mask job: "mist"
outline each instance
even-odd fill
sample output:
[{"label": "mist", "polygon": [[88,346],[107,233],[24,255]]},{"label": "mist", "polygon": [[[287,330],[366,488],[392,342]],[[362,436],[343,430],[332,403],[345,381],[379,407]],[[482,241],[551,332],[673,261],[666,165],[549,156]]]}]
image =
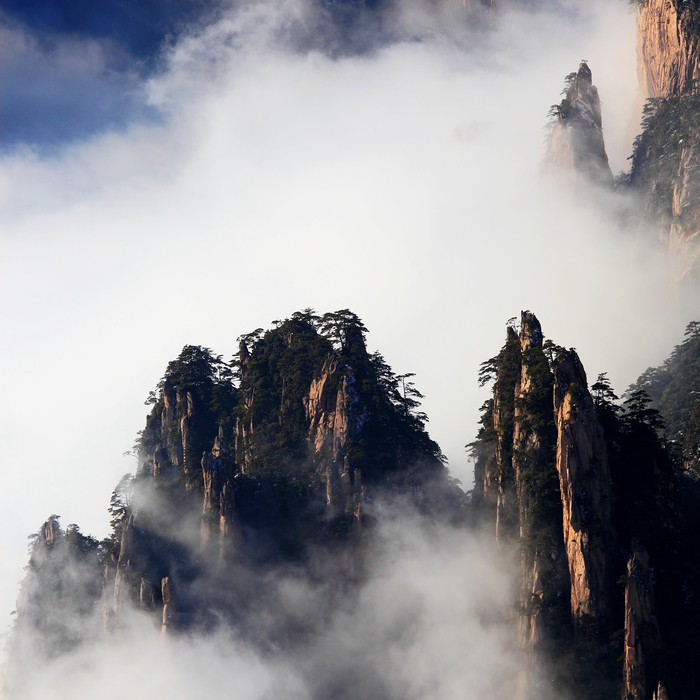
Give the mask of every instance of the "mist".
[{"label": "mist", "polygon": [[[107,119],[73,131],[50,151],[20,140],[0,158],[0,199],[3,233],[3,391],[2,616],[10,612],[26,558],[24,540],[53,512],[99,537],[106,533],[108,496],[121,474],[135,469],[128,452],[147,412],[142,403],[184,343],[201,344],[229,357],[236,351],[236,337],[308,306],[321,312],[350,307],[370,329],[369,342],[397,372],[415,372],[432,436],[447,454],[451,471],[469,489],[472,477],[464,446],[473,439],[484,394],[476,386],[477,366],[501,348],[507,319],[528,308],[537,314],[547,338],[577,349],[590,378],[606,370],[618,394],[646,368],[664,359],[697,309],[697,288],[674,288],[672,263],[655,240],[623,229],[620,212],[635,202],[590,191],[585,182],[548,182],[539,177],[548,107],[559,100],[564,77],[586,58],[601,95],[606,143],[613,171],[624,170],[638,120],[634,46],[634,16],[625,2],[563,3],[500,11],[486,28],[452,20],[454,8],[431,14],[421,4],[399,3],[379,33],[361,30],[350,50],[337,50],[338,42],[308,39],[326,26],[306,4],[252,3],[182,37],[163,54],[160,69],[145,76],[130,74],[128,90],[139,98],[116,124]],[[214,654],[214,663],[227,669],[247,666],[242,696],[265,697],[285,678],[305,697],[298,670],[248,658],[234,645]],[[190,697],[173,658],[193,658],[218,644],[181,641],[171,657],[161,648],[139,654],[124,644],[125,665],[166,664],[175,696]],[[481,593],[455,592],[457,577],[481,579],[482,556],[470,554],[436,566],[467,617],[480,605]],[[69,70],[81,73],[81,94],[122,94],[113,73],[89,69],[91,56],[74,49]],[[58,689],[78,663],[97,670],[82,677],[89,697],[111,697],[108,685],[95,685],[107,662],[98,657],[63,660],[45,682]],[[389,676],[398,683],[426,687],[414,657],[435,643],[391,647],[389,664],[411,664],[416,677]],[[42,66],[42,47],[18,40],[13,60]],[[489,633],[466,623],[444,647],[463,648],[462,634],[486,635],[479,649],[495,643]],[[441,579],[415,577],[414,585],[429,599]],[[329,628],[357,624],[357,610]],[[446,612],[423,602],[435,621]],[[412,562],[432,555],[418,545]],[[367,590],[381,596],[381,576]],[[457,690],[445,687],[436,697],[452,697]],[[473,684],[500,677],[495,669]],[[436,621],[424,635],[440,636]]]},{"label": "mist", "polygon": [[[133,698],[150,697],[154,692],[178,699],[223,692],[245,700],[281,697],[303,700],[322,697],[351,698],[437,698],[441,700],[468,696],[510,697],[517,671],[509,626],[514,610],[503,603],[510,598],[512,582],[493,553],[489,539],[423,519],[395,504],[387,508],[363,555],[351,555],[364,571],[358,577],[346,558],[325,550],[315,552],[311,569],[287,565],[263,572],[238,565],[228,586],[246,601],[235,624],[161,638],[158,615],[135,610],[121,612],[122,624],[114,635],[95,638],[95,630],[101,626],[101,609],[82,620],[82,636],[91,642],[77,646],[71,653],[41,659],[41,640],[23,636],[28,672],[13,689],[12,698],[89,698],[97,700],[123,697],[125,687]],[[201,596],[210,595],[215,579],[209,576],[198,584]],[[182,543],[196,538],[184,523],[178,532]],[[62,611],[51,610],[48,617],[54,620]],[[192,549],[189,554],[201,558],[203,552]],[[75,627],[75,615],[64,623]]]}]

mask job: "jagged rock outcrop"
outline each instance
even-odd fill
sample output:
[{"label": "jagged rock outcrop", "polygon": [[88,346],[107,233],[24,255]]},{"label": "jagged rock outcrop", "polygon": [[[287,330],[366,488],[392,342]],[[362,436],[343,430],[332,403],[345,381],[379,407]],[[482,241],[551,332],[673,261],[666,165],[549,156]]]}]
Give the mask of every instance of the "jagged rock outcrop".
[{"label": "jagged rock outcrop", "polygon": [[[521,359],[520,338],[510,325],[507,329],[507,335],[503,362],[497,376],[493,402],[493,428],[496,434],[495,461],[495,480],[497,485],[496,508],[496,538],[498,542],[512,541],[518,530],[518,522],[516,502],[516,490],[515,467],[513,463],[513,450],[516,388],[520,377]],[[490,480],[494,478],[489,475]]]},{"label": "jagged rock outcrop", "polygon": [[655,611],[653,583],[649,563],[649,556],[645,548],[634,539],[627,564],[627,575],[625,592],[624,653],[623,700],[645,700],[647,687],[656,685],[652,677],[659,671],[655,667],[660,647],[660,633]]},{"label": "jagged rock outcrop", "polygon": [[567,85],[564,99],[550,111],[553,121],[545,160],[547,172],[551,174],[566,172],[581,174],[597,184],[610,188],[613,183],[612,173],[610,169],[603,136],[601,106],[597,89],[592,83],[592,73],[586,62],[581,62],[577,72],[567,77]]},{"label": "jagged rock outcrop", "polygon": [[535,315],[525,310],[521,315],[519,333],[510,325],[507,330],[506,342],[499,355],[482,366],[482,377],[494,377],[494,398],[487,406],[479,448],[477,490],[479,507],[496,502],[489,512],[494,521],[494,530],[500,546],[519,547],[520,571],[518,597],[520,646],[523,654],[518,683],[518,698],[530,698],[544,676],[546,663],[541,654],[542,644],[559,633],[552,629],[555,612],[568,595],[569,583],[562,529],[562,514],[554,452],[556,441],[552,402],[553,378],[548,358],[544,351],[541,327]]},{"label": "jagged rock outcrop", "polygon": [[586,373],[575,350],[563,351],[557,359],[554,384],[554,407],[557,430],[557,447],[556,458],[563,508],[563,528],[571,585],[570,605],[573,618],[577,625],[594,623],[596,628],[609,619],[616,537],[612,517],[612,492],[606,443],[587,384]]},{"label": "jagged rock outcrop", "polygon": [[518,511],[516,503],[515,469],[513,462],[513,440],[516,386],[521,375],[521,352],[519,335],[512,326],[507,325],[506,341],[498,356],[482,364],[482,383],[494,378],[493,398],[483,405],[488,408],[482,420],[481,439],[471,444],[475,459],[475,480],[474,503],[486,524],[492,526],[498,546],[507,546],[518,538]]},{"label": "jagged rock outcrop", "polygon": [[690,3],[684,3],[680,0],[644,0],[637,5],[637,65],[639,84],[644,98],[665,98],[681,96],[696,88],[700,74],[700,48],[698,44],[699,36],[697,30],[697,12]]},{"label": "jagged rock outcrop", "polygon": [[7,646],[7,669],[6,684],[11,698],[14,691],[19,691],[27,678],[52,660],[74,649],[86,640],[93,640],[101,634],[99,603],[101,591],[101,574],[98,552],[99,543],[93,538],[83,535],[75,525],[71,525],[65,530],[61,527],[57,516],[51,516],[41,527],[34,537],[26,576],[20,587],[16,606],[17,619]]},{"label": "jagged rock outcrop", "polygon": [[[696,409],[697,323],[690,324],[686,341],[661,368],[650,369],[630,391],[622,407],[603,373],[588,391],[586,373],[576,352],[543,341],[540,325],[532,313],[522,313],[520,333],[510,332],[499,354],[481,365],[480,382],[495,380],[493,399],[484,403],[478,440],[472,445],[476,459],[473,505],[478,512],[476,520],[495,532],[500,469],[512,463],[518,528],[509,543],[519,549],[519,643],[521,654],[517,698],[540,699],[568,687],[572,698],[604,700],[618,694],[623,679],[624,700],[648,700],[665,696],[664,681],[673,693],[695,698],[698,686],[696,629],[700,621],[696,582],[700,580],[697,538],[700,489],[695,472],[688,472],[677,449],[680,441],[695,435],[690,419]],[[667,386],[666,413],[678,442],[662,438],[663,419],[650,405],[652,399],[639,387],[648,387],[656,399]],[[644,540],[656,568],[649,567],[649,553],[635,541],[628,562],[620,546],[634,537]],[[613,584],[627,570],[625,591]],[[512,462],[502,460],[512,444]],[[616,647],[623,642],[622,658]],[[498,395],[499,386],[509,391]],[[659,625],[665,634],[662,645]]]},{"label": "jagged rock outcrop", "polygon": [[[366,549],[372,539],[366,536],[380,510],[367,512],[370,499],[400,500],[403,507],[412,506],[438,520],[464,521],[465,495],[449,477],[438,446],[429,438],[409,374],[397,377],[379,354],[367,353],[363,323],[347,309],[320,317],[308,310],[276,324],[274,329],[244,336],[238,361],[228,365],[206,348],[186,346],[180,356],[168,364],[164,378],[146,402],[153,407],[138,440],[139,467],[135,476],[125,474],[110,499],[111,534],[101,542],[82,537],[75,528],[64,535],[53,518],[41,527],[20,603],[21,619],[18,629],[37,627],[58,655],[71,644],[81,644],[82,612],[91,619],[96,635],[130,632],[132,615],[147,616],[164,637],[198,631],[232,630],[261,649],[307,643],[317,622],[307,626],[294,611],[281,610],[276,589],[280,570],[293,569],[344,597],[363,578]],[[74,562],[90,561],[92,591],[77,602],[67,582]],[[61,616],[62,595],[69,601],[66,611],[80,610],[75,637],[45,629]],[[258,614],[269,609],[285,629],[260,629]],[[71,547],[76,551],[67,558],[55,556]]]},{"label": "jagged rock outcrop", "polygon": [[[188,345],[168,367],[159,389],[148,398],[153,407],[139,441],[140,470],[130,483],[143,510],[115,492],[112,500],[118,533],[104,567],[105,628],[117,629],[124,606],[135,606],[147,611],[172,610],[169,596],[178,589],[178,627],[184,629],[207,619],[206,605],[192,600],[191,583],[203,575],[225,579],[236,566],[268,566],[279,559],[298,559],[309,541],[321,543],[361,532],[368,495],[363,465],[370,465],[370,483],[377,489],[382,479],[391,476],[393,489],[409,488],[421,496],[420,469],[402,484],[395,475],[420,461],[432,468],[444,495],[447,484],[437,448],[410,410],[417,405],[410,394],[398,395],[398,381],[387,366],[367,354],[362,323],[347,309],[321,318],[302,311],[263,335],[261,329],[242,338],[235,367],[240,385],[233,385],[233,371],[207,349]],[[234,610],[236,596],[214,586],[209,593],[212,609]],[[191,522],[199,511],[199,546],[193,563],[182,546],[192,541]],[[190,463],[193,453],[204,445],[196,471]],[[322,319],[327,324],[329,337],[319,332]],[[168,618],[165,612],[161,624],[165,634]],[[156,589],[151,581],[165,582]]]}]

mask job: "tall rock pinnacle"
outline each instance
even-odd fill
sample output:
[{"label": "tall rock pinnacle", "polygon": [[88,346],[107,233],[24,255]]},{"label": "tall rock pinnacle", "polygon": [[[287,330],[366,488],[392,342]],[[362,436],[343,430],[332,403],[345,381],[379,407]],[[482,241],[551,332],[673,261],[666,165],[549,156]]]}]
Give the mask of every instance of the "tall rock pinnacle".
[{"label": "tall rock pinnacle", "polygon": [[612,186],[613,178],[609,165],[604,143],[600,100],[597,89],[592,83],[592,72],[585,61],[580,64],[577,72],[567,76],[565,97],[559,105],[553,106],[551,113],[554,120],[552,131],[549,139],[546,160],[546,171],[550,173],[565,171],[576,172],[584,175],[599,185]]},{"label": "tall rock pinnacle", "polygon": [[615,551],[615,536],[612,519],[612,492],[606,444],[591,395],[587,387],[586,373],[574,349],[563,351],[556,364],[554,387],[554,405],[557,430],[557,444],[556,457],[563,508],[563,529],[571,582],[571,612],[575,624],[581,624],[583,620],[593,621],[598,625],[609,617],[609,602],[612,596],[612,564]]}]

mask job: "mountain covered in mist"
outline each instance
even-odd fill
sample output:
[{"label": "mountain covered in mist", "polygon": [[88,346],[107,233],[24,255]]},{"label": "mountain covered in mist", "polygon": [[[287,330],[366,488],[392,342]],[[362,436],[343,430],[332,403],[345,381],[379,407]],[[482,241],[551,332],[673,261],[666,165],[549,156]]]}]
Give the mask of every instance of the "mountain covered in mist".
[{"label": "mountain covered in mist", "polygon": [[614,184],[608,163],[603,134],[601,103],[586,61],[565,79],[564,100],[550,109],[551,129],[547,144],[546,169],[551,175],[575,171],[598,185],[631,194],[635,203],[635,212],[627,215],[627,226],[645,236],[658,236],[674,258],[676,279],[689,277],[697,282],[700,251],[700,209],[697,203],[700,192],[697,155],[700,132],[698,113],[697,83],[700,72],[700,9],[694,0],[636,0],[637,12],[637,71],[644,103],[641,130],[634,142],[628,171],[619,173]]},{"label": "mountain covered in mist", "polygon": [[[100,543],[52,515],[33,537],[28,572],[19,594],[17,622],[11,638],[7,684],[10,697],[21,697],[28,678],[82,648],[128,632],[132,615],[139,615],[166,638],[233,630],[239,640],[265,654],[302,647],[321,634],[333,612],[361,593],[368,579],[377,526],[397,509],[449,529],[488,533],[495,554],[518,570],[507,612],[496,624],[517,630],[518,668],[512,691],[522,698],[548,697],[551,693],[590,698],[633,697],[696,697],[700,582],[698,448],[697,394],[700,339],[697,322],[689,326],[686,340],[661,368],[648,370],[620,404],[604,374],[590,387],[578,353],[545,340],[538,319],[528,311],[509,323],[503,349],[482,365],[481,382],[493,384],[493,397],[483,405],[482,427],[471,447],[475,460],[475,488],[467,496],[449,476],[437,445],[428,436],[411,375],[395,375],[379,353],[367,353],[363,323],[348,310],[319,316],[308,310],[241,337],[239,354],[230,365],[204,347],[186,346],[148,399],[153,408],[137,441],[138,471],[121,479],[111,498],[112,534]],[[281,604],[278,573],[291,566],[324,590],[317,600],[321,621],[301,618]],[[331,670],[326,683],[314,688],[311,698],[336,698],[345,671]],[[394,697],[370,682],[358,696],[350,685],[341,697]],[[310,668],[309,684],[320,669]]]},{"label": "mountain covered in mist", "polygon": [[[455,531],[488,541],[488,556],[501,564],[507,602],[481,610],[478,624],[503,636],[502,655],[516,662],[493,697],[653,700],[700,697],[697,630],[700,621],[700,466],[700,327],[695,321],[664,364],[644,372],[619,400],[604,374],[590,385],[579,354],[545,339],[538,319],[531,311],[508,323],[503,348],[482,365],[481,383],[492,384],[492,395],[483,405],[480,432],[469,446],[475,462],[475,487],[467,493],[451,478],[439,446],[429,436],[412,374],[395,374],[381,354],[368,352],[364,323],[348,309],[320,316],[308,309],[240,337],[239,354],[229,363],[206,347],[188,345],[169,364],[147,401],[151,411],[133,449],[138,467],[116,485],[110,504],[111,534],[100,542],[52,514],[31,538],[29,562],[10,639],[6,684],[9,697],[34,697],[31,679],[95,647],[109,652],[116,640],[160,637],[163,645],[226,634],[262,658],[294,662],[305,689],[287,696],[319,699],[431,698],[429,682],[398,690],[381,671],[403,645],[418,614],[397,589],[394,599],[404,605],[380,641],[349,654],[328,631],[342,617],[352,618],[385,565],[407,544],[395,533],[388,545],[379,533],[387,521],[409,536],[434,527],[443,549],[456,560]],[[545,162],[548,173],[572,173],[597,193],[621,192],[637,204],[624,225],[662,240],[677,262],[677,278],[696,279],[700,228],[696,154],[700,143],[696,84],[700,61],[700,9],[694,1],[643,0],[637,7],[639,75],[647,101],[629,172],[612,177],[603,135],[604,111],[587,61],[567,77],[562,102],[554,106]],[[314,25],[294,34],[295,45],[333,55],[360,54],[393,38],[378,21],[396,12],[400,2],[320,2],[325,30],[319,40]],[[218,4],[194,8],[184,5],[165,20],[155,5],[152,29],[124,40],[138,56],[179,28],[175,19],[218,9]],[[479,17],[485,32],[498,3],[451,3],[449,12]],[[295,604],[311,590],[313,603]],[[87,18],[66,18],[66,28]],[[571,284],[584,284],[574,270]]]},{"label": "mountain covered in mist", "polygon": [[264,581],[285,564],[305,568],[322,582],[333,582],[340,597],[362,581],[367,536],[383,508],[405,506],[446,523],[465,523],[467,499],[448,474],[440,449],[428,436],[411,375],[395,375],[379,353],[367,353],[364,327],[355,314],[345,310],[319,317],[308,309],[276,324],[272,331],[257,330],[241,338],[239,355],[230,365],[204,347],[186,346],[146,402],[154,406],[137,441],[138,471],[121,479],[111,500],[112,534],[101,543],[83,535],[74,524],[63,530],[53,515],[33,538],[28,573],[19,596],[17,622],[11,642],[8,687],[21,693],[23,678],[54,658],[105,634],[118,634],[134,608],[143,611],[165,634],[214,631],[230,625],[254,646],[299,644],[310,632],[301,620],[285,619],[284,611],[277,611],[274,629],[263,632],[256,618],[263,610],[273,615],[275,586]]}]

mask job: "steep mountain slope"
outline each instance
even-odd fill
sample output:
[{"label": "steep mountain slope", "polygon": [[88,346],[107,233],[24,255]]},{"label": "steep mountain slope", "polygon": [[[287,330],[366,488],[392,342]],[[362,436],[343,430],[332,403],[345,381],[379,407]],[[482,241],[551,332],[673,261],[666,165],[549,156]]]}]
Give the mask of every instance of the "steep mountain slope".
[{"label": "steep mountain slope", "polygon": [[[255,648],[293,648],[318,631],[278,603],[274,572],[291,564],[329,589],[323,605],[337,608],[365,579],[365,555],[371,548],[374,525],[391,502],[458,528],[484,529],[493,536],[494,548],[519,571],[513,595],[520,660],[517,696],[529,700],[555,692],[574,698],[625,698],[696,697],[700,679],[694,660],[700,651],[694,630],[700,622],[700,549],[695,535],[700,524],[700,488],[692,466],[699,444],[695,433],[698,338],[696,322],[664,367],[644,373],[621,407],[604,374],[590,388],[578,353],[545,340],[537,317],[523,311],[519,325],[510,322],[501,352],[482,365],[481,380],[494,383],[493,398],[483,406],[482,428],[474,444],[475,486],[469,501],[448,476],[438,446],[427,436],[410,375],[395,376],[379,354],[367,353],[363,323],[347,309],[320,317],[308,310],[242,337],[238,356],[230,366],[205,348],[186,346],[148,399],[153,407],[138,441],[139,470],[121,480],[111,499],[112,535],[99,544],[71,525],[64,531],[52,515],[35,536],[10,648],[8,685],[19,697],[26,674],[90,642],[119,633],[135,613],[151,621],[166,636],[230,629]],[[682,443],[664,438],[664,420],[643,387],[649,388]],[[329,697],[321,687],[315,697]]]}]

